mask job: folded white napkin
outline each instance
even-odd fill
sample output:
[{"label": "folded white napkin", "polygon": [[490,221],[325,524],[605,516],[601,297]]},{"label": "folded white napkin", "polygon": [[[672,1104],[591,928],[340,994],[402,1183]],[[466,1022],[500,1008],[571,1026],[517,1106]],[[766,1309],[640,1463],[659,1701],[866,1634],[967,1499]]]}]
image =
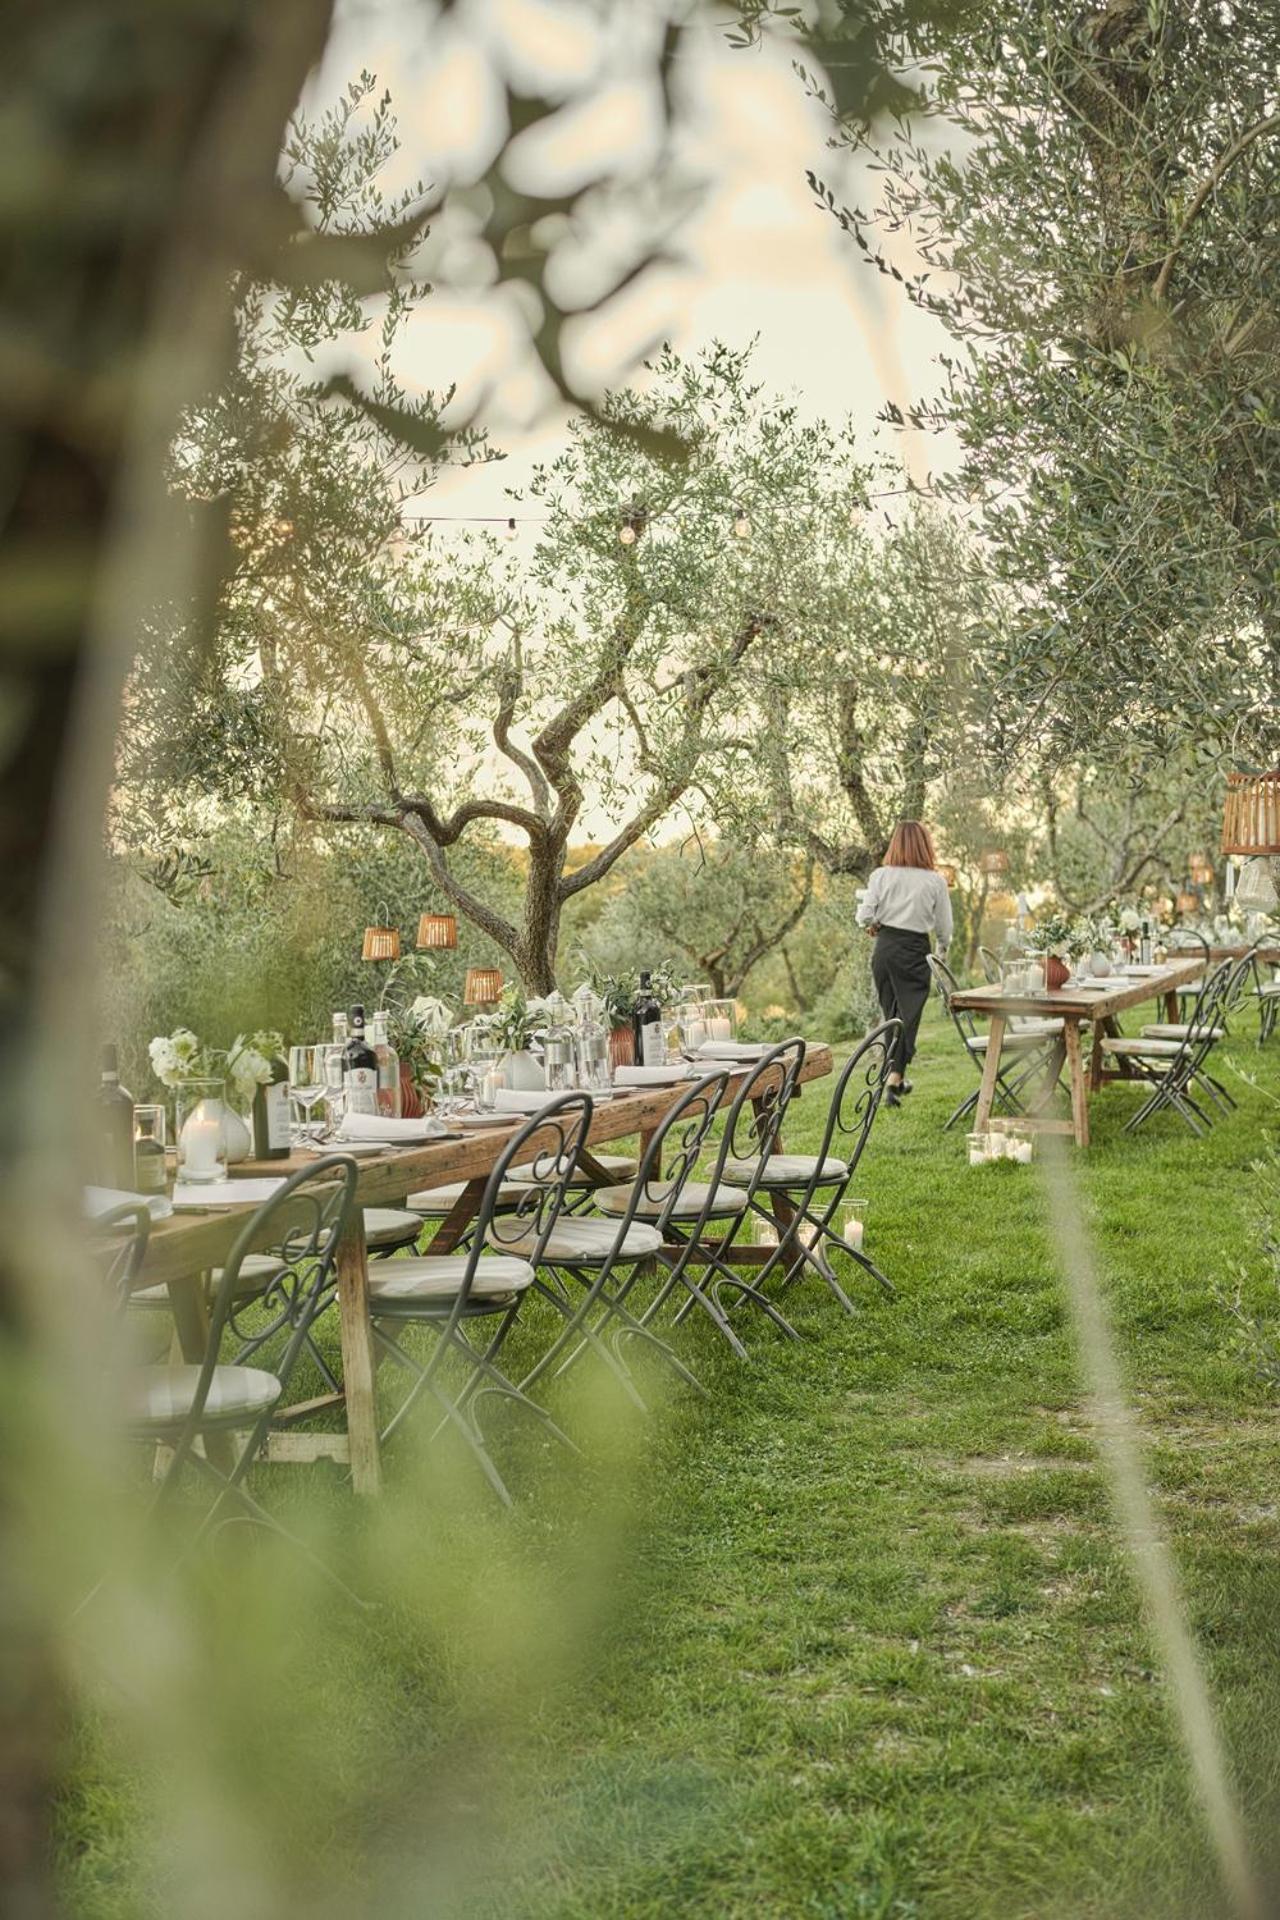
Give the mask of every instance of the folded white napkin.
[{"label": "folded white napkin", "polygon": [[657,1085],[669,1085],[688,1077],[689,1069],[680,1063],[663,1066],[632,1066],[622,1065],[616,1068],[614,1078],[614,1087]]},{"label": "folded white napkin", "polygon": [[403,1144],[418,1143],[441,1137],[446,1131],[440,1120],[432,1116],[413,1119],[399,1119],[389,1116],[359,1113],[346,1113],[337,1131],[337,1140],[380,1142],[388,1144]]},{"label": "folded white napkin", "polygon": [[499,1087],[495,1091],[495,1111],[519,1114],[533,1114],[539,1112],[558,1096],[545,1090],[523,1091]]},{"label": "folded white napkin", "polygon": [[697,1050],[700,1055],[712,1059],[735,1060],[753,1060],[761,1058],[770,1050],[766,1043],[751,1043],[713,1040],[702,1043]]}]

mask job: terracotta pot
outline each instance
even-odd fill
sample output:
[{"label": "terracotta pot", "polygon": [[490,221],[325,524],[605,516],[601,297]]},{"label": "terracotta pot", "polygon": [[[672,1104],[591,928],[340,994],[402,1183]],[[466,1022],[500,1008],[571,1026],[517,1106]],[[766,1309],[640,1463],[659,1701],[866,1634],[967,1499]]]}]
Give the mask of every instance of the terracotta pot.
[{"label": "terracotta pot", "polygon": [[1069,967],[1060,957],[1050,954],[1045,957],[1045,970],[1046,988],[1051,991],[1064,987],[1069,977]]},{"label": "terracotta pot", "polygon": [[426,1110],[420,1090],[414,1081],[407,1063],[401,1062],[399,1075],[401,1104],[401,1115],[405,1118],[421,1118]]},{"label": "terracotta pot", "polygon": [[612,1029],[609,1034],[609,1054],[611,1066],[616,1070],[619,1066],[630,1066],[635,1064],[635,1051],[634,1030],[629,1026],[620,1026]]}]

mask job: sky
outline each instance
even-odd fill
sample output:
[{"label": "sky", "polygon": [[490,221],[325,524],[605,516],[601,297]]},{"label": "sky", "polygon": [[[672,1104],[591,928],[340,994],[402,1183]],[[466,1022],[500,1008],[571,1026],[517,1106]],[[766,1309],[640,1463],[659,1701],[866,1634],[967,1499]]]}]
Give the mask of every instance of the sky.
[{"label": "sky", "polygon": [[[936,355],[946,342],[939,324],[912,308],[898,286],[862,264],[858,249],[815,202],[804,173],[810,167],[830,181],[842,201],[859,199],[859,184],[843,156],[828,151],[824,112],[808,99],[783,46],[736,53],[709,22],[686,39],[678,71],[682,127],[668,184],[686,211],[668,243],[671,263],[653,268],[600,318],[578,328],[571,346],[573,376],[593,387],[636,378],[636,357],[663,338],[685,353],[719,340],[740,348],[756,338],[755,369],[767,388],[795,395],[804,411],[833,420],[851,416],[869,442],[886,399],[904,405],[937,387]],[[661,24],[658,0],[461,0],[445,19],[426,0],[340,0],[335,32],[308,103],[324,101],[365,67],[390,89],[402,132],[398,183],[447,180],[464,202],[504,133],[496,71],[531,80],[565,102],[549,130],[516,154],[522,183],[552,190],[605,166],[615,185],[591,248],[569,249],[565,285],[589,288],[603,258],[621,258],[655,214],[658,117],[645,54]],[[401,371],[408,382],[436,391],[457,384],[456,413],[473,411],[506,457],[500,464],[445,474],[422,509],[430,514],[505,516],[534,463],[554,453],[564,437],[564,416],[530,351],[517,296],[482,285],[485,265],[469,238],[465,205],[433,230],[427,268],[450,288],[432,295],[412,324]],[[939,438],[884,429],[879,440],[920,478],[955,457]],[[918,264],[903,247],[895,262],[907,272]]]}]

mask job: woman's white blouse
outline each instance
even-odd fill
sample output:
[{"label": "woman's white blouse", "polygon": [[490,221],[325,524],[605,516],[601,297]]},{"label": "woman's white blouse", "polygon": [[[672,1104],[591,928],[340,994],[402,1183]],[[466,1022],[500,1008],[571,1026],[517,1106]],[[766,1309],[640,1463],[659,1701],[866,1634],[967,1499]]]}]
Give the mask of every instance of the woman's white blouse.
[{"label": "woman's white blouse", "polygon": [[949,946],[953,930],[953,920],[948,888],[942,876],[935,870],[898,866],[875,868],[857,908],[856,920],[863,926],[873,925],[935,935],[939,949]]}]

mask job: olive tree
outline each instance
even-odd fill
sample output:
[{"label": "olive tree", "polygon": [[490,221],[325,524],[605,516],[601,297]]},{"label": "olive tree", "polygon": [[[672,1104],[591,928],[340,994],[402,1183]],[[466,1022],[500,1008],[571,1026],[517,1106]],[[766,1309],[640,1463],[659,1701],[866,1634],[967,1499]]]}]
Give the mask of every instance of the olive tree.
[{"label": "olive tree", "polygon": [[[931,119],[845,134],[875,161],[872,204],[852,207],[815,177],[814,187],[876,269],[945,324],[957,346],[942,362],[942,394],[912,409],[913,425],[945,427],[960,439],[964,457],[948,488],[978,510],[983,533],[1017,610],[983,668],[993,710],[992,758],[1002,764],[1052,745],[1058,757],[1128,752],[1136,739],[1154,756],[1193,733],[1235,756],[1272,755],[1280,677],[1280,554],[1274,505],[1280,488],[1275,207],[1280,188],[1280,116],[1274,111],[1280,20],[1274,8],[1221,7],[1212,0],[1118,0],[1072,10],[1019,0],[904,25],[904,49],[929,76]],[[924,271],[905,280],[886,243],[904,229],[924,259]]]}]

